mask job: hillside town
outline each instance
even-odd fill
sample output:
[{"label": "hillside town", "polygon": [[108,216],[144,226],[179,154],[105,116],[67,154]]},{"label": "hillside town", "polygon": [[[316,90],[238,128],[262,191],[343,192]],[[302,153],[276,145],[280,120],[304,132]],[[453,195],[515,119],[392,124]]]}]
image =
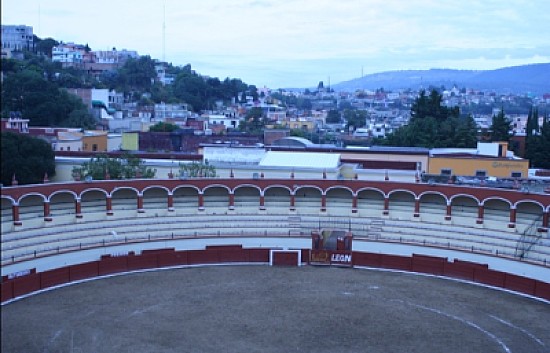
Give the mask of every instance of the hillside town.
[{"label": "hillside town", "polygon": [[[86,78],[79,83],[69,82],[62,88],[70,95],[79,99],[85,108],[84,114],[91,116],[91,126],[37,125],[37,121],[23,114],[26,103],[23,96],[12,98],[3,108],[1,131],[25,134],[45,140],[52,148],[59,160],[63,157],[86,158],[102,153],[112,154],[131,153],[147,158],[170,160],[170,164],[160,174],[172,174],[173,160],[218,163],[218,175],[231,174],[252,160],[259,163],[264,156],[275,151],[305,151],[340,155],[340,159],[327,168],[334,172],[334,177],[366,177],[368,173],[361,169],[371,169],[370,174],[398,174],[412,170],[408,178],[419,178],[419,174],[467,177],[528,178],[530,169],[526,146],[529,120],[534,108],[536,132],[543,127],[550,101],[550,93],[539,96],[504,94],[464,87],[406,87],[398,91],[387,91],[382,87],[374,90],[364,89],[353,92],[336,92],[321,80],[315,88],[307,88],[301,91],[249,86],[237,80],[242,90],[225,99],[210,96],[208,103],[181,99],[177,102],[172,97],[165,101],[154,95],[154,88],[173,90],[184,75],[169,63],[141,56],[135,50],[93,50],[86,44],[57,42],[51,39],[42,40],[33,35],[33,27],[2,25],[2,61],[28,60],[29,53],[34,53],[57,68],[52,77],[59,80],[68,72]],[[439,104],[450,111],[458,107],[461,116],[467,116],[475,122],[475,140],[459,145],[400,145],[383,147],[395,132],[409,124],[414,106],[427,90],[437,91]],[[144,79],[148,90],[134,88],[124,91],[109,87],[102,83],[122,70],[129,70],[125,65],[147,59],[154,65],[154,76]],[[491,136],[493,119],[500,113],[507,118],[509,138],[496,144]],[[500,171],[498,166],[510,166],[510,163],[493,163],[481,169],[474,157],[514,159],[513,166]],[[221,83],[219,79],[197,74],[188,66],[185,73],[215,86],[236,81],[227,79]],[[460,167],[451,169],[452,159],[430,169],[427,157],[434,159],[442,157],[460,159]],[[361,163],[344,172],[335,167],[345,162]],[[2,65],[3,96],[9,74]],[[71,179],[58,171],[54,180]],[[410,154],[423,155],[421,159],[409,159]],[[299,164],[287,168],[299,169]],[[468,160],[472,167],[464,167]],[[327,165],[321,169],[326,174]]]},{"label": "hillside town", "polygon": [[550,352],[550,173],[550,26],[546,26],[550,1],[511,2],[402,0],[333,2],[313,0],[95,1],[3,1],[2,6],[0,96],[0,263],[1,349],[5,352],[249,352]]}]

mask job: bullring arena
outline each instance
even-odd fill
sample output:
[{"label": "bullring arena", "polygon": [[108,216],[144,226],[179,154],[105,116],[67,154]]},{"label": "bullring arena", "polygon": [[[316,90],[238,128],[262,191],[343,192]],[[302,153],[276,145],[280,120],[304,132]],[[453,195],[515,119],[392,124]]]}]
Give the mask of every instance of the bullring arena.
[{"label": "bullring arena", "polygon": [[[135,180],[50,184],[2,188],[2,350],[8,352],[131,352],[308,351],[372,352],[402,351],[413,352],[549,352],[550,282],[549,195],[497,189],[415,183],[319,180],[228,179],[164,180]],[[323,229],[343,229],[354,234],[349,268],[309,265],[312,246],[311,232]]]}]

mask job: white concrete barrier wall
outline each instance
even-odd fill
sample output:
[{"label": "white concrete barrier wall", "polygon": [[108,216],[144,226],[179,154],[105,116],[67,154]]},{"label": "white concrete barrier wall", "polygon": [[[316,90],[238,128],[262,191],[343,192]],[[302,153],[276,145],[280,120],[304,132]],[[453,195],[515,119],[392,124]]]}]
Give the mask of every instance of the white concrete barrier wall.
[{"label": "white concrete barrier wall", "polygon": [[[240,244],[245,248],[273,248],[294,249],[311,248],[311,242],[310,238],[276,237],[245,237],[241,238],[235,237],[228,238],[220,237],[213,238],[199,238],[125,244],[65,253],[39,258],[10,265],[3,266],[1,270],[2,276],[13,273],[33,268],[40,272],[62,267],[86,262],[99,260],[102,255],[109,254],[113,255],[126,254],[131,250],[138,254],[147,249],[175,248],[177,250],[201,250],[210,245],[229,245]],[[447,257],[451,262],[455,259],[489,265],[490,269],[509,273],[548,282],[550,277],[550,268],[498,257],[443,249],[394,243],[387,243],[355,240],[353,244],[353,250],[356,251],[406,256],[417,254],[441,257]]]}]

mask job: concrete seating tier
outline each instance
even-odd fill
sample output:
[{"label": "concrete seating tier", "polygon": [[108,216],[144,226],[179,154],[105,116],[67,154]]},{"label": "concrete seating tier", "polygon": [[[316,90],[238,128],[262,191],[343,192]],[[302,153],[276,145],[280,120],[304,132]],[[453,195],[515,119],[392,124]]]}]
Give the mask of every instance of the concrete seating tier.
[{"label": "concrete seating tier", "polygon": [[99,223],[91,222],[68,225],[58,227],[29,229],[11,233],[2,237],[2,262],[9,261],[16,258],[34,256],[35,252],[39,254],[71,248],[83,248],[95,245],[99,246],[106,243],[141,241],[186,237],[209,236],[276,236],[300,235],[288,228],[288,215],[281,215],[280,217],[251,215],[206,215],[195,217],[157,217],[107,221]]},{"label": "concrete seating tier", "polygon": [[[421,204],[421,218],[413,218],[410,205],[396,203],[390,207],[389,216],[382,217],[380,205],[358,204],[358,213],[352,214],[350,200],[335,198],[328,199],[326,212],[320,211],[320,200],[296,197],[296,211],[290,211],[288,198],[266,198],[266,211],[259,211],[259,201],[252,197],[236,197],[234,210],[229,210],[227,198],[205,196],[205,210],[199,211],[196,203],[174,199],[175,212],[168,212],[166,200],[158,198],[144,202],[145,213],[137,213],[137,199],[113,199],[113,216],[106,216],[105,201],[90,200],[82,202],[83,219],[75,219],[74,209],[69,202],[51,206],[52,222],[43,221],[43,206],[21,206],[21,218],[25,226],[5,232],[9,222],[2,220],[2,263],[26,257],[74,248],[100,246],[104,243],[142,241],[172,237],[254,235],[276,235],[309,236],[311,231],[320,228],[350,228],[357,239],[410,243],[486,253],[502,256],[514,256],[517,247],[522,235],[521,230],[529,226],[528,222],[521,221],[522,229],[508,228],[509,214],[488,209],[483,226],[475,225],[476,212],[456,212],[451,221],[444,221],[445,210],[439,205]],[[543,263],[550,262],[550,242],[547,235],[530,248],[525,258]],[[3,209],[2,213],[7,215],[9,210]]]}]

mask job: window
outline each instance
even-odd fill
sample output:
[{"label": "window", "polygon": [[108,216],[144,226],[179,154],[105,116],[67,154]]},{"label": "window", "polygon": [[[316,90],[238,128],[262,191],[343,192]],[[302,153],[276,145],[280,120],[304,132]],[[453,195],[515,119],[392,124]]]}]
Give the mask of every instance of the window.
[{"label": "window", "polygon": [[512,172],[511,175],[512,178],[521,178],[522,176],[522,172]]},{"label": "window", "polygon": [[97,144],[93,144],[92,147],[92,151],[97,151],[98,149],[98,148]]},{"label": "window", "polygon": [[449,176],[452,175],[452,170],[450,169],[441,169],[441,175],[445,175]]},{"label": "window", "polygon": [[484,170],[476,170],[475,175],[477,177],[486,177],[486,171]]}]

